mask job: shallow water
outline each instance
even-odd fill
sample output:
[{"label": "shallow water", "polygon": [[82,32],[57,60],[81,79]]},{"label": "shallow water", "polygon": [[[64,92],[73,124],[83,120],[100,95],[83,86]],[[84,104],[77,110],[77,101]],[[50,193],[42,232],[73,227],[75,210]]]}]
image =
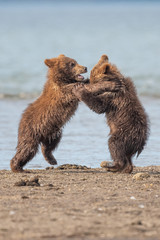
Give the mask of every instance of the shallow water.
[{"label": "shallow water", "polygon": [[[99,167],[101,162],[101,161],[110,160],[110,156],[107,145],[109,129],[106,124],[104,115],[98,115],[89,110],[84,104],[80,104],[79,108],[72,120],[65,126],[62,140],[54,154],[57,160],[59,165],[67,163],[71,163],[85,165],[92,167]],[[1,130],[0,135],[0,169],[9,169],[9,165],[10,159],[14,156],[17,138],[18,124],[21,114],[24,109],[32,100],[0,100],[0,110],[1,114],[0,121]],[[147,97],[141,99],[146,110],[149,115],[151,123],[151,134],[147,146],[138,159],[134,158],[134,164],[137,166],[160,165],[160,128],[159,115],[160,99],[152,98],[145,98]],[[43,159],[43,157],[40,151],[35,157],[27,166],[27,168],[44,168],[50,165]]]}]

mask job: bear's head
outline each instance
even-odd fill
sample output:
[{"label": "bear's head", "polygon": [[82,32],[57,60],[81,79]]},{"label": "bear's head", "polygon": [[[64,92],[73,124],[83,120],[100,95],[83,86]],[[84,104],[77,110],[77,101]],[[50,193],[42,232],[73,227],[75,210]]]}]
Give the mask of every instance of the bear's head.
[{"label": "bear's head", "polygon": [[78,64],[75,60],[65,56],[65,55],[62,54],[57,57],[58,58],[47,59],[44,61],[45,63],[49,68],[49,77],[50,77],[54,80],[59,82],[60,83],[65,84],[77,82],[82,82],[84,81],[84,77],[80,74],[86,73],[87,71],[87,67],[82,66]]},{"label": "bear's head", "polygon": [[116,66],[110,63],[107,55],[102,55],[98,63],[95,65],[91,71],[90,78],[90,83],[95,83],[99,81],[109,81],[114,80],[119,77],[122,76],[120,72],[119,71]]}]

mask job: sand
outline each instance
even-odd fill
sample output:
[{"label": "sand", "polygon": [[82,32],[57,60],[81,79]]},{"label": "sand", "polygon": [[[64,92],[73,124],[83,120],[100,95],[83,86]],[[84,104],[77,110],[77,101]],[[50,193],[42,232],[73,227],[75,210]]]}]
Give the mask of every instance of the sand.
[{"label": "sand", "polygon": [[95,239],[124,239],[160,239],[160,166],[142,167],[135,167],[132,174],[119,174],[106,172],[105,169],[89,169],[81,167],[77,168],[73,165],[71,169],[68,164],[68,167],[56,169],[50,168],[43,170],[30,170],[30,173],[13,173],[8,170],[0,170],[0,239],[17,239]]}]

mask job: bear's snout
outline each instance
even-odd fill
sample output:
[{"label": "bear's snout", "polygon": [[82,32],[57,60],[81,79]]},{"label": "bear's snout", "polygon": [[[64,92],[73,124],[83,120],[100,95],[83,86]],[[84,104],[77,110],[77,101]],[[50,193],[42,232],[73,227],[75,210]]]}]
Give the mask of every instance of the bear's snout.
[{"label": "bear's snout", "polygon": [[81,73],[86,73],[87,71],[87,67],[79,65],[79,69]]}]

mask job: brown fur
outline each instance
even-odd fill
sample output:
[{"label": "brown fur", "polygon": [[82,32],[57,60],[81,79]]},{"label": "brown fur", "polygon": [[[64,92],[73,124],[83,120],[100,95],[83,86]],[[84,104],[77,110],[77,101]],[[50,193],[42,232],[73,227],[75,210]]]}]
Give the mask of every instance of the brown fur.
[{"label": "brown fur", "polygon": [[60,57],[45,60],[45,64],[49,67],[48,78],[43,91],[40,97],[34,102],[27,107],[22,116],[19,126],[17,151],[15,155],[11,161],[11,167],[12,171],[17,172],[23,171],[23,166],[34,157],[38,149],[39,144],[41,144],[42,153],[47,162],[53,165],[58,163],[54,157],[51,152],[57,147],[62,135],[62,127],[68,122],[71,117],[75,112],[78,106],[79,99],[72,93],[72,89],[76,82],[82,80],[82,78],[79,78],[79,74],[87,72],[87,68],[79,65],[76,61],[63,55],[58,56]]},{"label": "brown fur", "polygon": [[[76,88],[75,94],[78,98],[86,103],[88,107],[97,113],[106,113],[107,121],[110,128],[109,148],[110,150],[111,156],[114,162],[113,166],[107,166],[108,171],[121,172],[131,173],[133,169],[132,162],[132,158],[137,152],[138,156],[142,151],[146,143],[148,137],[149,131],[149,125],[147,116],[144,109],[141,104],[139,100],[134,86],[130,78],[127,78],[122,75],[115,65],[109,64],[107,55],[103,55],[100,60],[95,66],[91,72],[90,81],[90,87],[81,85]],[[116,84],[115,85],[115,91],[113,91],[113,83],[118,83],[120,84],[119,90],[116,89]],[[109,91],[109,83],[112,87]],[[100,92],[101,93],[96,95],[96,87],[97,89],[97,93]],[[107,88],[104,88],[106,84]],[[94,89],[94,92],[91,90]]]}]

